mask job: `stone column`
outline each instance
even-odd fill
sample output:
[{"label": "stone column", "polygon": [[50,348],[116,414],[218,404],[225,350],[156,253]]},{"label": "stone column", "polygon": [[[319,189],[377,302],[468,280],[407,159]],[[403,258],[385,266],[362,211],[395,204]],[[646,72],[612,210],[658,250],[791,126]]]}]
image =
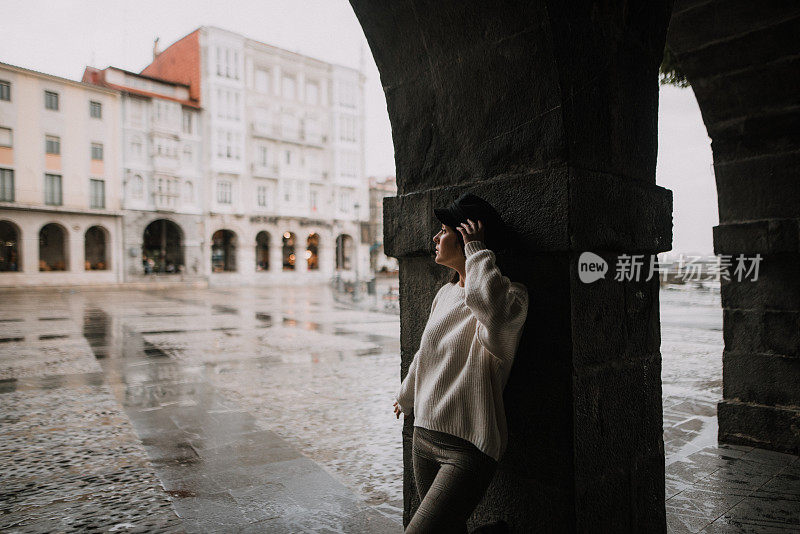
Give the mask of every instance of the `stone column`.
[{"label": "stone column", "polygon": [[[668,40],[692,86],[712,142],[720,224],[714,228],[714,253],[731,256],[730,281],[722,281],[724,351],[723,356],[723,401],[718,404],[719,440],[800,454],[800,267],[800,136],[798,130],[797,88],[800,84],[800,68],[795,45],[800,26],[796,5],[775,3],[755,9],[747,0],[701,2],[684,0],[676,2]],[[761,257],[758,276],[733,276],[740,255],[748,269],[757,253]]]},{"label": "stone column", "polygon": [[[658,85],[657,78],[671,2],[580,4],[549,1],[486,3],[445,0],[436,3],[351,1],[380,71],[392,126],[397,170],[398,196],[384,199],[384,241],[386,253],[400,259],[402,378],[419,344],[434,294],[450,274],[432,260],[437,223],[432,210],[469,190],[489,200],[515,230],[515,251],[497,259],[503,274],[528,286],[530,303],[527,322],[504,396],[508,425],[509,444],[489,491],[471,519],[470,528],[503,517],[514,532],[665,532],[658,280],[614,281],[614,267],[620,254],[650,255],[671,249],[671,192],[655,185]],[[413,418],[407,418],[404,427],[404,519],[408,522],[418,505],[410,454]],[[593,251],[607,260],[611,272],[602,280],[586,285],[578,279],[577,260],[582,251]]]}]

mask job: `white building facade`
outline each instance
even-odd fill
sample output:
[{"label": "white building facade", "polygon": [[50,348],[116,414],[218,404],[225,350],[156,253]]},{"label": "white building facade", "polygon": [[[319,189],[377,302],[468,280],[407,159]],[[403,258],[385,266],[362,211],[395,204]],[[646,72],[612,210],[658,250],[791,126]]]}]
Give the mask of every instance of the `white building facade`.
[{"label": "white building facade", "polygon": [[101,70],[86,68],[83,80],[121,92],[121,111],[122,195],[124,247],[124,280],[130,282],[158,278],[200,281],[206,279],[205,215],[207,194],[203,166],[202,118],[199,104],[190,97],[188,85],[151,78],[112,67]]},{"label": "white building facade", "polygon": [[0,287],[100,284],[116,284],[122,281],[122,233],[119,92],[0,63]]},{"label": "white building facade", "polygon": [[[199,86],[203,111],[202,132],[207,205],[206,234],[209,282],[213,285],[247,284],[276,285],[326,282],[337,275],[345,279],[369,277],[369,243],[366,237],[369,215],[369,191],[364,170],[364,76],[358,70],[331,64],[281,49],[218,28],[202,27],[160,53],[142,73]],[[185,66],[196,60],[198,65],[195,72]]]}]

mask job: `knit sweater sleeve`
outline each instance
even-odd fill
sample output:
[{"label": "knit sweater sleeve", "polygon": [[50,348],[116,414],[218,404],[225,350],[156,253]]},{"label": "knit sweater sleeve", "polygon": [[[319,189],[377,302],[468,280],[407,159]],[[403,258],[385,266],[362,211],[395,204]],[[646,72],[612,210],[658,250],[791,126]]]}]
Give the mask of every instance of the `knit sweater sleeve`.
[{"label": "knit sweater sleeve", "polygon": [[[401,411],[408,416],[413,413],[415,390],[419,357],[423,347],[421,345],[413,357],[411,364],[404,380],[402,381],[399,389],[395,395],[395,399],[400,407]],[[429,320],[435,309],[440,292],[437,293],[433,300],[429,316]]]},{"label": "knit sweater sleeve", "polygon": [[496,265],[494,252],[486,247],[482,241],[471,241],[465,244],[465,253],[466,257],[465,302],[479,322],[479,339],[493,355],[503,360],[513,359],[519,337],[520,328],[526,319],[528,307],[528,297],[527,288],[521,283],[512,282],[508,277],[504,276]]}]

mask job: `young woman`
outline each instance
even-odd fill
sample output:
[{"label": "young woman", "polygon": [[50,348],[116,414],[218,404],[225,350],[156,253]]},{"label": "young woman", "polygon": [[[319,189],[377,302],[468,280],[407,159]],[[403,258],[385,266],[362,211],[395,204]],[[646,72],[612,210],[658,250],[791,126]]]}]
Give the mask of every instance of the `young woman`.
[{"label": "young woman", "polygon": [[486,201],[472,194],[464,194],[447,208],[434,210],[443,226],[433,239],[436,244],[435,262],[454,269],[452,280],[437,292],[418,350],[396,396],[394,414],[414,415],[412,454],[414,477],[421,502],[405,533],[467,533],[466,521],[482,498],[494,474],[507,442],[506,422],[502,396],[527,315],[528,303],[527,287],[502,275],[495,263],[495,254],[491,247],[497,247],[506,237],[501,217]]}]

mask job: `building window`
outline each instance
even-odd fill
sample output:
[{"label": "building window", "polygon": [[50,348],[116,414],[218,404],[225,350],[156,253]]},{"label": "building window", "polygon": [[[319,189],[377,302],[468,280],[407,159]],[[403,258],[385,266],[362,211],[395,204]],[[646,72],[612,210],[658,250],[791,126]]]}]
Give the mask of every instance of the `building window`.
[{"label": "building window", "polygon": [[46,136],[46,153],[53,155],[60,155],[60,138],[56,136]]},{"label": "building window", "polygon": [[94,101],[89,101],[90,109],[90,117],[100,119],[102,118],[102,103]]},{"label": "building window", "polygon": [[130,188],[131,194],[131,198],[134,199],[139,200],[143,199],[144,193],[144,181],[140,175],[135,175],[132,179]]},{"label": "building window", "polygon": [[182,123],[183,127],[183,133],[189,134],[193,134],[193,121],[192,112],[188,110],[183,110],[183,119]]},{"label": "building window", "polygon": [[345,82],[343,81],[338,84],[339,91],[338,102],[342,107],[356,108],[356,93],[355,84],[351,82]]},{"label": "building window", "polygon": [[294,77],[284,76],[282,80],[282,94],[283,98],[288,99],[296,99],[296,83]]},{"label": "building window", "polygon": [[62,205],[62,179],[61,175],[49,174],[45,174],[45,204],[50,205]]},{"label": "building window", "polygon": [[59,110],[59,97],[58,93],[50,91],[45,91],[45,108],[51,110]]},{"label": "building window", "polygon": [[306,103],[310,105],[317,105],[319,98],[319,86],[315,83],[310,83],[306,85]]},{"label": "building window", "polygon": [[103,161],[103,145],[99,143],[91,143],[91,159],[96,160]]},{"label": "building window", "polygon": [[141,139],[137,137],[131,141],[131,150],[132,154],[138,157],[142,156],[143,145]]},{"label": "building window", "polygon": [[263,167],[267,167],[268,165],[268,148],[265,146],[259,146],[259,164]]},{"label": "building window", "polygon": [[257,69],[255,72],[255,88],[258,92],[266,94],[270,92],[269,87],[269,71],[262,69]]},{"label": "building window", "polygon": [[318,209],[318,191],[314,189],[310,190],[310,207],[312,211],[317,211]]},{"label": "building window", "polygon": [[231,182],[227,181],[217,181],[217,202],[220,204],[232,204],[232,186]]},{"label": "building window", "polygon": [[286,150],[285,153],[285,161],[287,165],[291,165],[291,163],[292,157],[291,159],[292,154],[290,150]]},{"label": "building window", "polygon": [[348,152],[342,152],[340,155],[340,165],[339,172],[342,177],[354,178],[358,176],[358,156],[356,153]]},{"label": "building window", "polygon": [[259,207],[267,207],[267,186],[257,186],[257,203]]},{"label": "building window", "polygon": [[355,142],[356,140],[356,133],[355,118],[351,116],[340,116],[340,140],[344,141]]},{"label": "building window", "polygon": [[192,149],[189,145],[185,146],[183,151],[184,159],[186,163],[191,164],[192,162],[193,156]]},{"label": "building window", "polygon": [[0,80],[0,100],[7,101],[11,101],[11,86],[9,81]]},{"label": "building window", "polygon": [[105,208],[105,184],[104,180],[94,179],[90,179],[90,208],[99,209]]},{"label": "building window", "polygon": [[13,147],[13,139],[12,130],[9,128],[4,128],[0,127],[0,147]]},{"label": "building window", "polygon": [[7,202],[14,202],[15,197],[14,196],[15,189],[14,188],[14,171],[10,169],[4,169],[0,168],[0,201]]},{"label": "building window", "polygon": [[184,185],[184,199],[187,204],[194,204],[194,189],[192,181],[187,181]]},{"label": "building window", "polygon": [[350,204],[350,196],[348,190],[341,190],[339,196],[339,207],[340,211],[345,213],[349,213],[351,205]]},{"label": "building window", "polygon": [[238,51],[220,47],[217,47],[216,52],[217,75],[233,79],[239,79]]}]

